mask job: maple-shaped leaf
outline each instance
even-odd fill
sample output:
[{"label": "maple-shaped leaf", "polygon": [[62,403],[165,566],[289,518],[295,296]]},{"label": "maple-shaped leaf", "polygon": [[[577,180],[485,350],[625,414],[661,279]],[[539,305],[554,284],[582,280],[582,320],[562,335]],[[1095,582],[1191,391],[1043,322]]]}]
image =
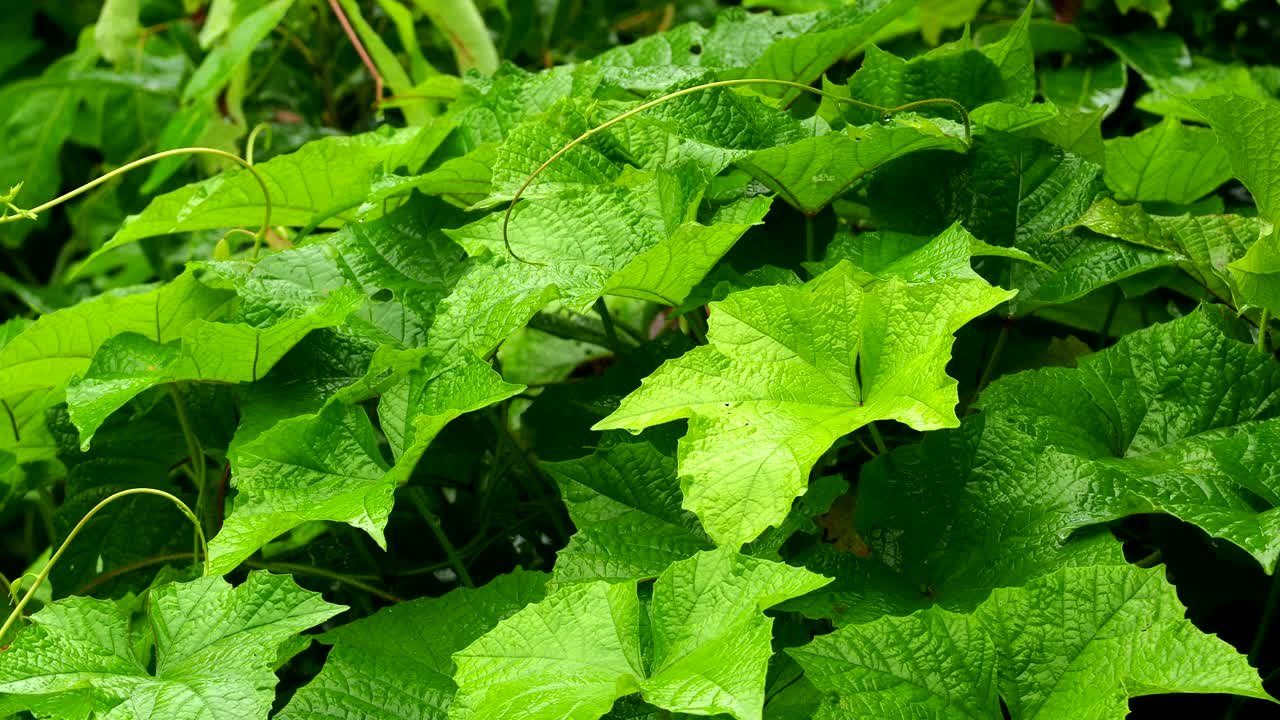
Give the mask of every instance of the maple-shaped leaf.
[{"label": "maple-shaped leaf", "polygon": [[770,286],[741,291],[712,306],[708,344],[666,363],[594,428],[639,431],[648,426],[688,417],[690,430],[680,442],[678,461],[686,507],[696,513],[716,543],[738,547],[784,519],[793,499],[805,491],[809,469],[837,438],[875,420],[894,419],[920,430],[955,427],[956,382],[945,374],[954,332],[968,321],[1014,295],[978,279],[956,278],[913,285],[896,278],[863,287],[847,261],[799,288]]},{"label": "maple-shaped leaf", "polygon": [[243,720],[267,717],[273,703],[278,653],[284,644],[297,641],[297,634],[347,609],[324,601],[319,594],[299,588],[291,578],[258,571],[235,589],[220,577],[209,576],[185,583],[168,584],[152,589],[146,613],[155,646],[152,658],[150,642],[141,642],[128,614],[114,602],[75,596],[51,604],[30,618],[32,623],[0,656],[0,693],[6,708],[43,707],[53,699],[63,708],[74,702],[86,710],[80,717],[95,716],[135,720]]},{"label": "maple-shaped leaf", "polygon": [[1128,698],[1169,692],[1230,693],[1269,700],[1253,667],[1227,643],[1196,628],[1187,618],[1174,588],[1163,580],[1162,572],[1123,565],[1066,568],[1020,587],[998,590],[972,614],[956,614],[935,607],[906,617],[890,617],[846,627],[788,652],[799,661],[810,681],[828,696],[816,717],[823,719],[873,717],[966,718],[1000,720],[1002,699],[1014,720],[1121,719],[1128,715]]},{"label": "maple-shaped leaf", "polygon": [[318,641],[333,646],[319,675],[297,692],[279,716],[280,720],[308,720],[319,717],[341,717],[353,720],[445,720],[455,691],[453,653],[466,647],[503,620],[543,596],[546,574],[519,571],[496,578],[480,588],[458,588],[439,598],[421,598],[392,606],[319,636]]},{"label": "maple-shaped leaf", "polygon": [[[617,698],[639,691],[647,701],[671,711],[705,715],[727,713],[740,720],[761,720],[773,622],[763,610],[827,584],[829,579],[795,567],[744,556],[728,548],[718,548],[672,564],[655,581],[648,620],[643,622],[635,581],[612,584],[601,581],[560,586],[539,603],[526,607],[454,656],[459,692],[448,717],[457,720],[519,716],[531,720],[594,720],[608,712]],[[642,662],[641,647],[652,647],[652,656]]]}]

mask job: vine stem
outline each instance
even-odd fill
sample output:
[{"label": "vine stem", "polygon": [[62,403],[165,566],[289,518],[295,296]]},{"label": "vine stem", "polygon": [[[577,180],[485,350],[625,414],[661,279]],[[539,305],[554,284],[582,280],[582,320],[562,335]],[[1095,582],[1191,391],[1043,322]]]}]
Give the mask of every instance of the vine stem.
[{"label": "vine stem", "polygon": [[464,587],[472,588],[475,586],[458,552],[444,531],[438,516],[432,512],[423,496],[424,492],[420,487],[410,488],[409,494],[410,500],[429,526],[438,542],[445,552],[451,567]]},{"label": "vine stem", "polygon": [[181,390],[175,382],[166,385],[175,407],[177,416],[187,447],[197,491],[197,498],[195,512],[197,519],[199,533],[196,539],[195,551],[198,551],[203,538],[203,521],[207,513],[206,504],[207,465],[202,447],[191,423],[185,400],[181,397]]},{"label": "vine stem", "polygon": [[1268,327],[1270,320],[1270,314],[1268,310],[1264,308],[1261,313],[1258,329],[1257,348],[1259,352],[1266,353],[1270,351],[1268,333]]},{"label": "vine stem", "polygon": [[546,265],[542,262],[526,260],[513,251],[509,240],[508,226],[516,204],[537,177],[556,161],[578,145],[613,126],[656,106],[677,98],[711,88],[747,85],[770,85],[786,87],[812,93],[830,100],[885,114],[903,112],[930,105],[944,104],[957,108],[963,119],[965,145],[971,144],[972,136],[969,115],[964,105],[950,98],[937,98],[915,101],[892,107],[885,107],[822,90],[800,83],[786,80],[761,78],[739,78],[704,83],[669,93],[624,112],[588,130],[564,145],[530,174],[513,196],[504,214],[502,225],[503,242],[507,253],[520,262],[531,265]]},{"label": "vine stem", "polygon": [[623,351],[623,346],[618,337],[613,319],[602,296],[594,301],[594,308],[601,318],[608,342],[611,350],[617,355],[621,355]]},{"label": "vine stem", "polygon": [[357,34],[350,23],[338,0],[328,0],[328,4],[337,18],[345,33],[357,52],[362,62],[372,75],[375,82],[375,106],[382,104],[384,92],[384,80],[376,66],[366,51]]},{"label": "vine stem", "polygon": [[[254,168],[252,163],[232,153],[212,148],[198,147],[191,147],[162,151],[133,161],[111,171],[41,205],[14,215],[7,215],[0,217],[0,223],[14,222],[20,219],[33,219],[41,213],[73,199],[114,178],[138,168],[171,157],[185,155],[211,155],[233,161],[249,171],[259,185],[264,197],[264,219],[261,228],[255,236],[255,256],[259,245],[269,229],[272,210],[270,194],[265,180]],[[73,271],[73,277],[78,271]]]},{"label": "vine stem", "polygon": [[95,515],[102,509],[116,500],[133,495],[153,495],[167,499],[174,503],[195,526],[203,559],[202,575],[208,575],[207,544],[200,523],[191,509],[177,497],[165,491],[152,488],[131,488],[114,493],[101,501],[86,513],[72,529],[36,577],[32,585],[23,596],[0,629],[0,638],[3,638],[22,615],[23,611],[71,543]]},{"label": "vine stem", "polygon": [[884,441],[874,421],[867,424],[873,440],[878,451],[877,456],[887,454],[888,450]]}]

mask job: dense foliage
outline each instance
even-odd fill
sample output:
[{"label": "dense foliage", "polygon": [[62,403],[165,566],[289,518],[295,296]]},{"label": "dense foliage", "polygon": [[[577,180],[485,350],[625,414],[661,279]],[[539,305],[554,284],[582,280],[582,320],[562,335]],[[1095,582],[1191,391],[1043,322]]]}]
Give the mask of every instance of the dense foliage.
[{"label": "dense foliage", "polygon": [[1280,660],[1280,370],[1268,331],[1280,309],[1280,65],[1280,5],[1267,0],[992,2],[977,0],[748,0],[739,7],[713,3],[421,0],[35,0],[8,7],[0,31],[0,192],[0,450],[0,570],[9,621],[0,630],[0,717],[202,720],[286,719],[967,718],[1277,717]]}]

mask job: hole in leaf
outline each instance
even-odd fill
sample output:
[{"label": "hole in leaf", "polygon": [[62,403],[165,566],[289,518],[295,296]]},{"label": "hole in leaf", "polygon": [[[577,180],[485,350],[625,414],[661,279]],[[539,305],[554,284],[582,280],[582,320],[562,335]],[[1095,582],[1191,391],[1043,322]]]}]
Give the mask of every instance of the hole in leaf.
[{"label": "hole in leaf", "polygon": [[700,55],[703,49],[700,43],[692,43],[689,49],[689,52],[694,55]]},{"label": "hole in leaf", "polygon": [[393,291],[387,288],[382,288],[373,293],[370,297],[371,301],[375,303],[383,303],[391,301],[394,297]]}]

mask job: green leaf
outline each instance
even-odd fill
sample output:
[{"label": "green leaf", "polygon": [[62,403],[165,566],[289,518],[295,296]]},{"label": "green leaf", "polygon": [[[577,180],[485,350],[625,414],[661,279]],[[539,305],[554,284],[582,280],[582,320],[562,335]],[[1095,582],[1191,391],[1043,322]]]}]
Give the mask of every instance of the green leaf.
[{"label": "green leaf", "polygon": [[[852,55],[881,30],[911,9],[912,3],[904,0],[876,0],[860,3],[817,15],[814,23],[796,37],[784,37],[770,44],[763,53],[745,72],[745,76],[783,79],[807,85],[813,83],[828,69],[839,61]],[[767,88],[763,93],[781,98],[785,105],[793,102],[801,95],[799,90],[788,88]]]},{"label": "green leaf", "polygon": [[644,674],[640,658],[639,619],[640,608],[634,583],[611,584],[596,582],[564,586],[498,624],[496,628],[452,656],[457,668],[453,678],[460,688],[448,715],[453,720],[506,717],[516,712],[527,718],[562,718],[566,720],[595,720],[610,710],[616,698],[639,690],[638,681]]},{"label": "green leaf", "polygon": [[705,715],[724,712],[742,720],[758,720],[761,715],[773,620],[761,614],[768,608],[826,585],[831,580],[806,570],[739,555],[727,548],[699,553],[687,560],[672,564],[657,580],[653,589],[652,613],[653,653],[649,677],[640,685],[645,700],[670,710]]},{"label": "green leaf", "polygon": [[556,584],[601,580],[614,582],[655,577],[672,563],[712,547],[696,518],[682,508],[675,458],[649,443],[628,443],[599,449],[589,456],[567,461],[542,463],[542,468],[556,480],[577,532],[557,555],[554,578]]},{"label": "green leaf", "polygon": [[895,419],[921,430],[955,426],[955,382],[944,374],[953,333],[967,321],[1013,296],[980,280],[960,279],[912,286],[895,278],[863,289],[851,266],[844,262],[807,285],[797,289],[773,286],[739,292],[712,306],[709,344],[665,364],[594,429],[640,429],[680,418],[690,418],[690,430],[680,444],[679,462],[686,507],[696,513],[716,543],[737,548],[783,520],[792,500],[805,490],[809,468],[837,438],[877,419]]},{"label": "green leaf", "polygon": [[1198,284],[1214,296],[1224,301],[1240,295],[1227,264],[1243,256],[1259,237],[1262,223],[1256,218],[1228,214],[1198,215],[1186,214],[1173,217],[1149,214],[1139,205],[1123,206],[1108,198],[1096,202],[1080,220],[1080,224],[1095,232],[1132,243],[1174,254],[1180,267]]},{"label": "green leaf", "polygon": [[387,374],[403,373],[384,394],[379,404],[379,419],[396,455],[396,465],[387,466],[368,415],[357,402],[367,398],[359,391],[349,398],[336,394],[318,413],[285,420],[231,450],[232,485],[238,492],[222,529],[209,543],[209,563],[214,572],[227,572],[277,536],[308,521],[323,520],[345,522],[368,533],[380,547],[386,548],[383,530],[394,504],[394,488],[404,483],[432,439],[451,419],[514,395],[524,387],[506,384],[487,364],[476,359],[453,367],[427,362],[420,369],[405,373],[403,368],[387,368]]},{"label": "green leaf", "polygon": [[[272,225],[338,227],[354,217],[353,211],[369,193],[380,169],[386,169],[413,140],[413,130],[390,133],[379,132],[353,136],[324,138],[307,144],[295,152],[253,166],[266,182],[272,208]],[[237,227],[259,228],[266,216],[263,191],[249,170],[238,168],[158,196],[140,214],[129,216],[115,236],[84,263],[89,264],[100,254],[143,238],[190,231]]]},{"label": "green leaf", "polygon": [[473,68],[486,75],[493,73],[498,68],[499,56],[479,11],[472,0],[452,0],[445,2],[438,0],[414,0],[414,4],[425,13],[436,28],[448,38],[460,75]]},{"label": "green leaf", "polygon": [[1185,74],[1192,66],[1192,58],[1184,40],[1173,32],[1141,31],[1119,36],[1109,35],[1098,35],[1097,39],[1118,55],[1128,65],[1136,70],[1152,85],[1157,85],[1165,79]]},{"label": "green leaf", "polygon": [[272,705],[277,678],[274,672],[277,650],[301,631],[321,623],[346,608],[324,602],[319,594],[299,589],[290,578],[255,571],[236,589],[219,577],[207,577],[186,583],[164,585],[151,590],[146,617],[154,632],[155,658],[149,663],[149,652],[134,645],[129,616],[112,602],[82,597],[67,598],[47,607],[32,617],[33,624],[13,641],[0,668],[0,693],[36,703],[51,694],[61,694],[60,704],[77,699],[101,716],[163,720],[236,720],[266,716]]},{"label": "green leaf", "polygon": [[1159,27],[1164,27],[1172,10],[1170,0],[1115,0],[1116,7],[1122,14],[1126,14],[1134,8],[1153,17]]},{"label": "green leaf", "polygon": [[[862,65],[849,81],[846,91],[837,91],[862,101],[888,108],[934,98],[947,98],[958,102],[966,108],[976,108],[989,102],[1000,101],[1022,104],[1030,103],[1035,93],[1034,59],[1027,32],[1029,8],[1005,37],[998,42],[976,49],[968,36],[908,60],[901,59],[874,46],[868,48]],[[881,119],[867,110],[844,111],[863,122],[872,122]],[[916,108],[917,112],[940,112],[943,105]],[[955,115],[954,109],[947,109],[948,117]]]},{"label": "green leaf", "polygon": [[1017,249],[989,245],[980,241],[957,223],[933,238],[883,231],[854,234],[840,231],[828,247],[824,259],[819,263],[806,263],[806,268],[816,276],[847,259],[857,270],[856,275],[865,287],[875,281],[896,278],[912,283],[925,283],[953,279],[981,279],[971,266],[971,258],[981,256],[996,256],[1014,258],[1052,269]]},{"label": "green leaf", "polygon": [[937,609],[846,627],[789,652],[798,661],[815,687],[829,694],[818,718],[881,716],[1000,718],[1002,698],[1014,720],[1087,717],[1118,718],[1127,715],[1129,698],[1168,692],[1227,693],[1269,699],[1247,660],[1222,640],[1199,631],[1188,619],[1173,587],[1164,582],[1158,571],[1125,566],[1067,568],[1018,588],[998,590],[970,616]]},{"label": "green leaf", "polygon": [[[484,355],[554,299],[573,309],[584,307],[605,292],[676,305],[728,248],[762,216],[767,200],[745,200],[738,210],[711,217],[709,225],[694,219],[705,184],[700,172],[660,171],[653,173],[626,171],[617,183],[561,193],[519,204],[511,218],[508,237],[515,253],[533,264],[509,258],[503,244],[501,212],[447,233],[477,260],[455,285],[436,319],[428,345],[434,353],[442,354],[464,348]],[[685,255],[686,249],[701,249],[697,255]]]},{"label": "green leaf", "polygon": [[847,132],[833,132],[756,152],[737,162],[738,166],[746,170],[759,181],[780,194],[790,205],[809,215],[815,215],[859,179],[884,164],[909,153],[931,149],[945,149],[963,153],[967,149],[961,140],[943,134],[927,123],[920,129],[911,126],[885,127],[877,124],[862,128],[849,127]]},{"label": "green leaf", "polygon": [[1104,180],[1119,202],[1169,202],[1179,204],[1189,204],[1215,189],[1231,177],[1231,166],[1227,154],[1209,129],[1183,126],[1176,118],[1167,117],[1159,124],[1131,137],[1119,137],[1106,141],[1106,160]]},{"label": "green leaf", "polygon": [[227,84],[236,70],[247,61],[255,48],[281,21],[292,5],[294,0],[277,0],[263,6],[234,25],[228,32],[223,42],[213,49],[201,63],[183,89],[182,100],[185,104],[196,104],[212,100]]},{"label": "green leaf", "polygon": [[1127,72],[1124,63],[1117,61],[1091,65],[1072,64],[1062,68],[1046,68],[1040,71],[1040,90],[1045,99],[1061,107],[1066,107],[1087,111],[1101,111],[1104,117],[1111,115],[1118,109],[1127,86]]},{"label": "green leaf", "polygon": [[[1280,366],[1248,345],[1225,335],[1205,309],[1179,320],[1131,334],[1105,352],[1081,359],[1079,369],[1048,369],[1002,378],[985,391],[980,402],[989,424],[999,422],[1001,432],[1028,434],[1050,456],[1041,462],[1042,480],[1078,489],[1081,499],[1072,524],[1077,527],[1142,512],[1167,512],[1244,548],[1270,573],[1280,555],[1280,497],[1276,479],[1267,468],[1278,461],[1274,399],[1280,391]],[[1073,397],[1094,398],[1089,406],[1063,404]]]},{"label": "green leaf", "polygon": [[1037,138],[1057,146],[1096,165],[1102,166],[1105,162],[1104,146],[1100,127],[1104,114],[1098,111],[1083,111],[1067,107],[1058,107],[1050,103],[1042,103],[1020,106],[1002,102],[987,104],[971,112],[970,117],[974,124],[1028,138]]},{"label": "green leaf", "polygon": [[464,413],[478,410],[511,397],[524,390],[525,386],[507,383],[488,363],[473,356],[462,354],[451,363],[426,361],[421,369],[404,375],[383,393],[378,406],[380,423],[398,463],[412,467],[433,439],[448,422]]},{"label": "green leaf", "polygon": [[125,59],[127,51],[140,30],[139,18],[140,0],[105,0],[97,23],[94,28],[94,40],[103,58],[112,63],[119,63]]},{"label": "green leaf", "polygon": [[[75,85],[60,85],[45,89],[33,91],[8,101],[14,103],[0,114],[0,189],[7,190],[21,183],[21,188],[13,201],[18,207],[29,208],[38,206],[56,195],[61,187],[61,171],[58,161],[63,145],[71,137],[75,117],[84,89]],[[97,60],[97,50],[90,46],[79,49],[49,66],[40,77],[52,81],[65,80],[79,72],[90,69]],[[0,228],[0,244],[16,247],[34,226],[32,222],[24,221]]]},{"label": "green leaf", "polygon": [[544,596],[545,574],[519,571],[499,577],[478,589],[458,588],[439,598],[421,598],[380,610],[372,616],[341,626],[319,637],[320,641],[333,646],[319,675],[296,693],[278,717],[283,720],[323,717],[366,718],[370,720],[445,720],[456,686],[453,680],[454,664],[451,656],[491,630],[500,621]]},{"label": "green leaf", "polygon": [[[593,582],[561,586],[540,603],[526,607],[454,657],[460,690],[449,717],[459,720],[477,717],[506,717],[515,707],[530,720],[561,718],[594,720],[608,711],[618,697],[639,691],[647,701],[672,711],[706,715],[724,712],[742,720],[761,719],[773,621],[761,613],[769,607],[825,585],[830,580],[798,568],[739,555],[729,548],[703,552],[669,566],[655,581],[649,622],[642,625],[635,583]],[[644,671],[640,656],[644,626],[650,629],[653,652],[648,675]]]},{"label": "green leaf", "polygon": [[234,288],[240,299],[238,314],[253,325],[268,325],[313,313],[333,294],[351,288],[368,298],[360,311],[348,318],[347,328],[376,341],[411,347],[423,345],[440,303],[466,269],[462,249],[445,236],[441,228],[460,223],[462,214],[437,199],[415,197],[393,212],[375,220],[351,224],[320,240],[264,257],[255,263],[243,261],[205,264],[210,273]]},{"label": "green leaf", "polygon": [[205,287],[188,271],[169,283],[149,292],[119,296],[107,295],[42,317],[0,349],[0,393],[6,399],[34,392],[49,393],[51,403],[56,401],[66,383],[87,370],[94,355],[108,339],[123,333],[137,333],[156,343],[163,343],[178,339],[188,324],[194,321],[218,318],[227,311],[232,293]]},{"label": "green leaf", "polygon": [[252,383],[265,375],[296,343],[313,330],[341,323],[360,304],[356,291],[344,289],[331,296],[312,313],[263,328],[242,324],[218,323],[197,319],[184,326],[180,341],[158,343],[143,335],[131,332],[113,336],[100,346],[86,371],[67,387],[67,399],[71,418],[81,432],[81,450],[87,450],[97,428],[113,413],[145,390],[164,384],[188,381],[227,383]]},{"label": "green leaf", "polygon": [[1280,105],[1273,101],[1257,100],[1236,95],[1191,102],[1208,119],[1229,157],[1233,173],[1250,191],[1257,205],[1259,217],[1265,221],[1261,239],[1250,247],[1246,255],[1229,266],[1240,287],[1241,299],[1250,304],[1260,306],[1275,314],[1280,314],[1280,171]]}]

